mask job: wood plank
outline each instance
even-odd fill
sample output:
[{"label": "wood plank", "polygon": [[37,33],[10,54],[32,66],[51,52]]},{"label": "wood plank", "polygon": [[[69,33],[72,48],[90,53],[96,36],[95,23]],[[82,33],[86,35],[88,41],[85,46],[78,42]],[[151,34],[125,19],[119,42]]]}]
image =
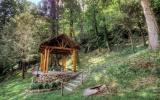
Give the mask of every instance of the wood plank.
[{"label": "wood plank", "polygon": [[40,53],[40,69],[42,69],[43,63],[43,53]]},{"label": "wood plank", "polygon": [[45,65],[44,59],[45,61],[45,54],[43,54],[43,60],[42,69],[42,73],[44,70],[44,65],[45,67],[44,63]]},{"label": "wood plank", "polygon": [[46,64],[47,53],[47,49],[45,49],[44,60],[44,64],[42,73],[43,72],[45,72]]},{"label": "wood plank", "polygon": [[59,47],[47,46],[40,46],[43,48],[49,48],[53,50],[53,49],[57,49],[60,50],[58,49],[63,50],[72,51],[74,49],[69,48]]},{"label": "wood plank", "polygon": [[49,66],[48,64],[49,67],[52,66],[52,60],[53,58],[51,53],[49,49]]},{"label": "wood plank", "polygon": [[48,72],[49,60],[50,51],[51,50],[47,49],[47,56],[46,65],[45,72],[47,73]]},{"label": "wood plank", "polygon": [[66,56],[67,55],[63,54],[62,59],[63,70],[66,71]]},{"label": "wood plank", "polygon": [[73,51],[64,51],[54,50],[50,53],[55,54],[70,54],[71,56],[72,52]]},{"label": "wood plank", "polygon": [[39,70],[43,71],[44,61],[44,55],[45,54],[41,53],[41,61],[42,59],[41,64],[40,68],[42,68]]},{"label": "wood plank", "polygon": [[77,70],[76,66],[77,68],[77,60],[76,53],[76,49],[73,49],[73,72],[76,72]]}]

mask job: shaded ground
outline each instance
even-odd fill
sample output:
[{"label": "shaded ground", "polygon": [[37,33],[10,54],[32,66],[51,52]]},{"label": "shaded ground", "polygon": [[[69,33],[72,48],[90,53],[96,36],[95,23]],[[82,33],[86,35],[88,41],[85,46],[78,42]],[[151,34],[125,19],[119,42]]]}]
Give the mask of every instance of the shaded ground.
[{"label": "shaded ground", "polygon": [[[50,100],[56,99],[63,100],[107,100],[105,99],[118,100],[151,100],[160,99],[159,92],[159,86],[160,82],[158,77],[156,75],[152,75],[152,68],[155,67],[159,66],[160,64],[158,63],[160,58],[159,53],[150,53],[147,49],[143,48],[139,48],[135,54],[131,51],[126,49],[121,52],[112,52],[108,53],[104,51],[99,52],[98,50],[90,53],[88,54],[80,54],[80,70],[89,70],[91,74],[86,82],[72,93],[64,93],[64,94],[63,98],[61,95],[60,90],[55,91],[47,93],[27,94],[25,92],[25,88],[26,90],[29,86],[31,82],[32,78],[31,79],[31,74],[28,74],[26,79],[24,80],[21,79],[20,74],[17,73],[17,74],[11,77],[7,80],[1,83],[0,84],[3,87],[0,87],[0,100],[20,100],[24,99],[29,100],[45,100],[43,99]],[[108,90],[105,93],[89,97],[84,97],[83,94],[84,89],[91,87],[99,84],[105,84],[108,86]],[[139,62],[142,58],[143,60],[142,64],[146,65],[146,62],[152,62],[153,64],[146,68],[142,68],[140,64],[136,63],[137,59]]]},{"label": "shaded ground", "polygon": [[30,73],[26,75],[26,79],[24,81],[22,78],[20,72],[18,72],[14,75],[9,77],[9,79],[6,79],[4,82],[0,83],[0,100],[10,100],[15,99],[15,100],[20,96],[24,95],[24,91],[28,86],[29,88],[30,82],[31,84],[32,77],[31,73]]}]

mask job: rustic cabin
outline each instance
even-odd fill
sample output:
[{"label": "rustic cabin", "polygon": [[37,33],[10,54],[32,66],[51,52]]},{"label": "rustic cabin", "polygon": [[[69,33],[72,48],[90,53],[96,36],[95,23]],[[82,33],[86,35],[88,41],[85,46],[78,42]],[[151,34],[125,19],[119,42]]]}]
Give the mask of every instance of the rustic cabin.
[{"label": "rustic cabin", "polygon": [[[72,61],[72,71],[75,72],[77,71],[77,50],[81,49],[80,48],[80,46],[74,41],[69,37],[67,35],[63,34],[60,35],[52,37],[46,41],[42,43],[41,44],[39,49],[40,55],[40,68],[39,68],[41,72],[45,73],[49,73],[48,72],[50,68],[50,66],[51,68],[54,62],[54,65],[59,65],[60,68],[61,66],[62,71],[66,72],[67,70],[66,61],[66,57],[70,55],[71,55]],[[56,56],[56,57],[54,56],[55,54]],[[61,61],[61,65],[60,63]]]}]

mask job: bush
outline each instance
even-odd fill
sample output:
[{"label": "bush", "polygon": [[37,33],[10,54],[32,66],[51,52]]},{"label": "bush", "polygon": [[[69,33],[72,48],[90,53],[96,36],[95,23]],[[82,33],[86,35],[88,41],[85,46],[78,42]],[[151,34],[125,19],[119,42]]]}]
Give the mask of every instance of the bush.
[{"label": "bush", "polygon": [[49,87],[52,89],[56,89],[58,86],[58,84],[54,82],[50,82],[52,83],[49,83]]},{"label": "bush", "polygon": [[44,89],[50,89],[49,83],[44,83],[43,86]]},{"label": "bush", "polygon": [[39,89],[39,83],[33,82],[32,81],[30,88],[31,90],[38,89]]},{"label": "bush", "polygon": [[160,87],[160,80],[159,78],[156,82],[157,86]]},{"label": "bush", "polygon": [[160,63],[160,59],[159,57],[156,61],[156,65],[158,65],[159,67]]},{"label": "bush", "polygon": [[31,83],[30,89],[32,90],[37,89],[44,89],[43,85],[44,87],[43,83],[42,83],[35,82]]},{"label": "bush", "polygon": [[54,82],[48,83],[44,83],[32,82],[30,88],[31,90],[40,89],[57,89],[60,84],[58,83],[60,82]]},{"label": "bush", "polygon": [[33,90],[38,88],[36,84],[37,83],[31,83],[30,89]]},{"label": "bush", "polygon": [[156,67],[152,69],[152,74],[160,78],[160,67]]},{"label": "bush", "polygon": [[43,83],[37,83],[38,87],[38,89],[43,89]]}]

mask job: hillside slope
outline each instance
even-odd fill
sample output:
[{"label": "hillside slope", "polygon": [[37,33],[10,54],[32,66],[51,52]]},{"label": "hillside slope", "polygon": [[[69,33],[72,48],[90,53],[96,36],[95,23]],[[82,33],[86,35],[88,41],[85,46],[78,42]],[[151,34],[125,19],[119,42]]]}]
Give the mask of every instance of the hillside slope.
[{"label": "hillside slope", "polygon": [[[160,90],[159,92],[160,80],[158,74],[159,76],[157,69],[159,69],[160,65],[160,53],[158,52],[151,52],[149,51],[145,48],[138,48],[136,54],[129,50],[131,49],[126,49],[120,52],[112,52],[108,53],[104,50],[100,51],[97,50],[87,54],[81,53],[80,54],[80,59],[79,70],[83,71],[85,70],[89,70],[90,74],[89,78],[84,83],[84,84],[79,87],[72,93],[64,93],[64,95],[62,98],[60,90],[52,91],[54,92],[40,93],[30,94],[25,92],[25,91],[29,86],[31,82],[32,78],[31,75],[31,71],[29,71],[25,80],[22,80],[21,77],[20,73],[18,72],[0,84],[0,100],[23,100],[21,99],[30,100],[45,100],[43,99],[50,100],[56,99],[63,100],[104,100],[108,99],[115,100],[125,100],[132,99],[141,100],[152,99],[150,100],[160,99],[159,96]],[[84,97],[83,94],[84,89],[100,84],[104,84],[107,86],[107,90],[103,93],[98,94],[90,97]]]}]

